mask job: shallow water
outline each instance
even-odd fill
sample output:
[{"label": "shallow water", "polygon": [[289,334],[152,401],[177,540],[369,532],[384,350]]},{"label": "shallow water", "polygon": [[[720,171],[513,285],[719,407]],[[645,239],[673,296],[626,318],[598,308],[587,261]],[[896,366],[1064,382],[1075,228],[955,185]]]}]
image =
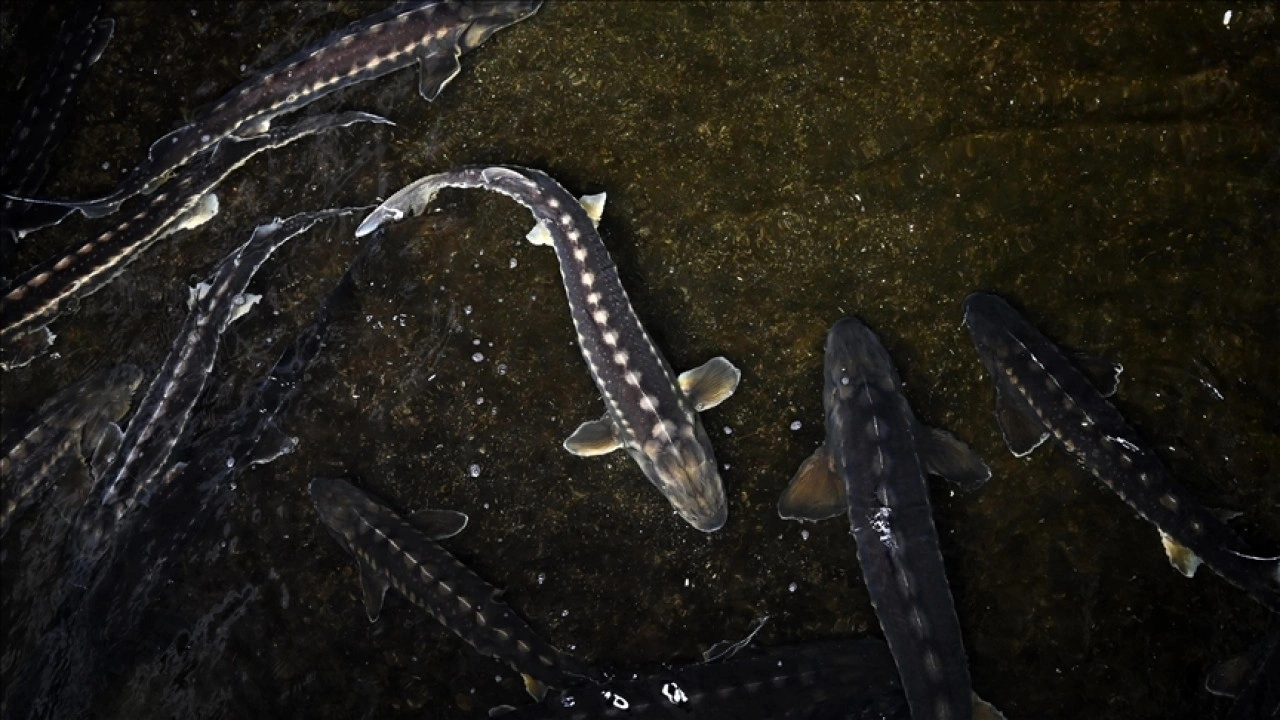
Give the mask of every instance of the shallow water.
[{"label": "shallow water", "polygon": [[[693,661],[716,641],[741,637],[765,614],[762,646],[878,631],[844,520],[803,527],[777,519],[773,503],[796,467],[821,440],[821,360],[825,330],[843,314],[857,314],[885,340],[920,417],[969,441],[996,470],[992,482],[971,496],[937,483],[933,506],[977,692],[1013,717],[1199,718],[1223,715],[1230,703],[1201,689],[1205,674],[1219,661],[1248,650],[1267,628],[1266,610],[1207,570],[1189,581],[1168,567],[1154,529],[1052,448],[1018,461],[1004,449],[992,413],[992,391],[961,323],[960,300],[977,288],[1008,296],[1053,340],[1125,365],[1116,405],[1204,503],[1245,511],[1234,525],[1266,555],[1280,550],[1280,372],[1275,267],[1280,266],[1277,20],[1273,4],[550,3],[531,19],[496,33],[433,104],[419,98],[414,71],[403,71],[319,102],[320,108],[377,111],[398,126],[345,128],[254,159],[221,186],[222,213],[206,226],[163,242],[54,328],[57,354],[1,376],[5,431],[89,369],[129,361],[154,373],[184,319],[187,288],[267,219],[330,206],[371,204],[418,177],[463,163],[506,162],[544,169],[577,194],[609,192],[601,231],[639,316],[677,370],[722,353],[744,371],[738,394],[704,415],[731,498],[726,528],[707,536],[685,525],[627,457],[573,458],[559,443],[603,408],[577,349],[552,252],[524,243],[529,213],[494,193],[446,192],[428,217],[395,225],[363,276],[357,311],[344,313],[284,424],[300,448],[238,480],[224,516],[194,540],[123,666],[109,667],[96,717],[483,717],[490,706],[526,700],[518,676],[472,651],[403,598],[390,598],[378,623],[365,619],[354,564],[320,525],[305,490],[313,475],[349,473],[401,511],[440,506],[470,514],[468,529],[445,543],[555,643],[590,661],[633,670]],[[160,136],[250,74],[384,4],[124,2],[106,5],[117,33],[78,98],[81,115],[54,156],[48,194],[76,198],[109,189]],[[349,221],[314,230],[270,259],[252,286],[265,300],[229,331],[194,427],[198,436],[218,432],[359,249]],[[33,3],[8,3],[0,14],[5,101],[22,97],[56,23]],[[50,518],[37,514],[5,546],[5,577],[51,574]],[[22,241],[9,277],[111,221],[74,219]],[[49,612],[38,599],[6,597],[13,621],[35,623]]]}]

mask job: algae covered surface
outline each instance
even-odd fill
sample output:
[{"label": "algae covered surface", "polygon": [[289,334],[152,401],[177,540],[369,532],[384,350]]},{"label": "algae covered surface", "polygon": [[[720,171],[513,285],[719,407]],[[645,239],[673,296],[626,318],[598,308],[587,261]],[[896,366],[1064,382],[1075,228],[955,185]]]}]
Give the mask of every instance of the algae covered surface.
[{"label": "algae covered surface", "polygon": [[[183,321],[187,289],[262,222],[314,209],[375,204],[413,179],[462,164],[506,163],[543,169],[576,194],[609,193],[600,230],[639,317],[678,372],[723,354],[744,372],[737,394],[704,415],[729,496],[729,523],[710,536],[685,525],[625,454],[577,459],[560,442],[604,409],[577,347],[553,253],[524,241],[531,215],[498,194],[447,190],[423,217],[392,225],[283,422],[297,450],[241,476],[217,520],[191,541],[142,629],[95,686],[94,717],[484,717],[491,706],[528,702],[519,678],[504,665],[481,657],[403,598],[391,597],[376,624],[365,619],[354,561],[323,530],[306,492],[314,475],[346,475],[402,512],[435,506],[469,514],[467,530],[444,543],[554,643],[588,662],[632,672],[697,661],[714,642],[739,638],[769,615],[755,643],[768,646],[878,631],[845,519],[804,526],[779,520],[773,505],[792,473],[822,440],[821,345],[832,322],[853,313],[877,332],[896,361],[918,415],[968,441],[994,468],[993,480],[973,494],[934,484],[934,513],[977,693],[1012,717],[1199,718],[1222,716],[1231,702],[1204,692],[1203,679],[1217,663],[1250,650],[1271,622],[1264,608],[1207,570],[1188,580],[1168,566],[1155,529],[1050,446],[1018,460],[1005,449],[993,416],[993,392],[961,323],[961,300],[976,289],[1002,294],[1057,343],[1125,366],[1115,405],[1204,504],[1243,511],[1233,524],[1264,556],[1280,551],[1280,327],[1274,269],[1280,266],[1280,21],[1274,3],[830,3],[548,2],[532,18],[494,34],[434,103],[423,101],[411,69],[341,92],[304,111],[362,110],[388,116],[397,125],[348,127],[254,159],[220,187],[221,213],[206,225],[166,240],[55,325],[55,354],[2,376],[4,431],[26,420],[44,400],[92,370],[127,361],[154,373]],[[54,152],[48,195],[82,198],[109,190],[156,140],[243,79],[385,3],[106,2],[116,35],[81,90],[70,135]],[[192,429],[196,438],[218,433],[356,254],[355,215],[296,240],[269,261],[250,288],[265,298],[229,331]],[[42,68],[62,4],[8,3],[0,14],[6,129]],[[112,222],[76,218],[21,240],[2,274],[12,276]],[[4,575],[57,574],[35,528],[55,521],[38,509],[4,543]],[[5,597],[5,621],[20,628],[45,617],[37,597]],[[10,683],[32,639],[7,630],[3,678]]]}]

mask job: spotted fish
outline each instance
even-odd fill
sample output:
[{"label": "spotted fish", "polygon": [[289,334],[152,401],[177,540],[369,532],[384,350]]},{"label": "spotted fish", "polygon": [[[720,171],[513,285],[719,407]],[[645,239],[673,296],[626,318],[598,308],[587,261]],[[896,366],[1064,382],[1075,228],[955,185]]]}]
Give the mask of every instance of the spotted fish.
[{"label": "spotted fish", "polygon": [[197,226],[212,217],[217,210],[216,196],[211,192],[227,175],[258,153],[283,146],[310,135],[363,122],[390,124],[382,117],[359,112],[312,116],[291,126],[278,128],[247,140],[223,143],[216,154],[206,163],[191,166],[166,189],[151,197],[148,206],[110,230],[38,265],[16,279],[0,296],[0,339],[7,345],[23,335],[36,332],[67,310],[74,302],[101,289],[157,241],[173,233]]},{"label": "spotted fish", "polygon": [[964,300],[964,318],[980,357],[996,385],[998,420],[1011,452],[1019,456],[1027,454],[1048,437],[1052,437],[1077,463],[1123,499],[1139,516],[1156,526],[1171,564],[1189,578],[1202,563],[1274,612],[1280,612],[1280,559],[1259,557],[1214,513],[1199,503],[1174,480],[1155,453],[1104,397],[1064,355],[1061,351],[1004,300],[991,294],[975,293]]},{"label": "spotted fish", "polygon": [[593,686],[575,688],[531,706],[516,709],[497,707],[490,715],[503,720],[601,720],[620,717],[632,720],[674,720],[678,718],[717,718],[741,720],[827,719],[856,720],[906,720],[910,715],[885,644],[873,638],[822,641],[770,649],[746,658],[736,658],[672,669],[644,677],[621,678]]},{"label": "spotted fish", "polygon": [[914,719],[964,720],[972,717],[973,701],[965,652],[935,528],[925,478],[926,471],[973,487],[990,477],[990,469],[969,448],[944,431],[926,428],[915,416],[903,394],[901,381],[886,350],[872,331],[855,318],[847,317],[833,325],[826,340],[823,401],[826,418],[826,441],[802,466],[779,501],[779,515],[789,519],[818,520],[846,511],[853,529],[859,563],[872,603],[897,666]]},{"label": "spotted fish", "polygon": [[531,693],[540,698],[545,692],[544,686],[566,687],[592,674],[545,641],[497,597],[498,591],[465,566],[435,541],[456,535],[467,525],[467,515],[454,511],[428,510],[416,513],[412,524],[342,479],[316,478],[310,485],[311,496],[324,525],[343,548],[356,557],[360,570],[365,606],[371,621],[377,619],[387,587],[393,587],[482,654],[504,661],[524,676]]},{"label": "spotted fish", "polygon": [[367,234],[384,223],[422,212],[443,187],[481,188],[507,195],[530,210],[538,222],[527,238],[535,244],[554,246],[580,349],[607,407],[604,418],[582,424],[564,443],[567,450],[579,456],[595,456],[624,448],[682,517],[694,527],[707,533],[719,530],[727,519],[727,504],[710,442],[697,413],[715,406],[732,395],[741,377],[740,371],[721,356],[677,377],[640,323],[619,280],[618,273],[595,227],[604,203],[604,194],[577,200],[547,174],[529,168],[499,167],[465,167],[420,179],[394,194],[363,221],[356,235]]},{"label": "spotted fish", "polygon": [[469,2],[458,0],[434,0],[396,3],[392,7],[351,24],[314,45],[304,49],[232,89],[195,120],[163,137],[151,146],[148,160],[136,168],[121,186],[103,198],[66,204],[93,218],[114,212],[123,201],[140,192],[153,192],[171,173],[229,137],[248,138],[268,131],[274,118],[301,108],[329,94],[416,64],[419,68],[419,92],[426,100],[433,100],[460,71],[459,56],[485,42],[495,31],[535,14],[542,0],[520,0]]}]

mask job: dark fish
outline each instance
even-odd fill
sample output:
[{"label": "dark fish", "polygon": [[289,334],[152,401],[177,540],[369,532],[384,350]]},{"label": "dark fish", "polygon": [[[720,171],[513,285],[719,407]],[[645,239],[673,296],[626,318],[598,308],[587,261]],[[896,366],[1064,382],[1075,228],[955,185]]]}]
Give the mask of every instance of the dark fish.
[{"label": "dark fish", "polygon": [[94,218],[114,212],[124,200],[138,193],[154,192],[173,172],[227,138],[250,138],[267,131],[276,117],[301,108],[329,94],[415,64],[419,66],[419,92],[430,101],[460,72],[459,56],[483,43],[492,33],[532,15],[541,6],[541,0],[463,2],[456,0],[434,0],[426,2],[403,2],[354,23],[291,56],[232,89],[193,122],[171,132],[152,145],[148,160],[137,167],[123,184],[107,196],[86,202],[62,203]]},{"label": "dark fish", "polygon": [[162,367],[152,381],[124,433],[120,449],[98,480],[99,492],[84,506],[76,523],[78,537],[72,542],[74,558],[79,565],[93,560],[97,554],[94,549],[128,511],[149,498],[169,468],[171,454],[185,434],[189,420],[217,358],[222,335],[230,324],[247,313],[261,297],[246,293],[247,287],[263,264],[279,247],[323,221],[353,212],[347,208],[300,214],[258,226],[247,241],[222,260],[208,279],[192,288],[189,314]]},{"label": "dark fish", "polygon": [[[100,57],[113,34],[114,20],[97,18],[102,6],[100,0],[75,3],[63,22],[44,74],[32,86],[33,91],[12,131],[4,158],[0,163],[0,191],[11,196],[30,196],[39,190],[47,173],[51,151],[67,133],[69,116],[68,111],[88,70]],[[8,197],[0,197],[0,228],[16,237],[26,231],[56,223],[69,213],[70,209],[21,202]]]},{"label": "dark fish", "polygon": [[576,662],[541,638],[506,605],[496,598],[499,592],[434,541],[459,533],[467,524],[467,516],[454,511],[430,510],[417,513],[412,524],[341,479],[316,478],[310,485],[310,493],[323,523],[338,542],[358,560],[366,609],[371,620],[378,616],[387,587],[393,587],[482,654],[504,661],[524,676],[531,693],[541,697],[541,685],[564,687],[591,675]]},{"label": "dark fish", "polygon": [[128,364],[92,374],[58,393],[42,405],[29,424],[4,438],[0,460],[0,480],[3,484],[3,500],[0,509],[0,537],[6,534],[12,523],[24,510],[65,473],[69,464],[78,458],[95,461],[100,469],[117,449],[120,441],[120,429],[115,425],[128,411],[132,395],[144,376],[139,368]]},{"label": "dark fish", "polygon": [[1172,565],[1189,578],[1202,563],[1273,611],[1280,612],[1280,560],[1256,556],[1217,515],[1199,503],[1173,479],[1154,452],[1094,386],[1068,361],[1061,351],[1000,297],[976,292],[964,301],[965,320],[980,357],[996,384],[998,419],[1009,448],[1016,455],[1025,455],[1047,436],[1052,436],[1079,464],[1157,528]]},{"label": "dark fish", "polygon": [[1280,717],[1280,659],[1280,618],[1274,619],[1260,646],[1252,654],[1233,658],[1217,666],[1206,680],[1205,687],[1210,693],[1236,698],[1224,720],[1275,720]]},{"label": "dark fish", "polygon": [[901,381],[889,356],[874,333],[855,318],[843,318],[832,327],[826,341],[823,400],[826,419],[826,442],[804,463],[779,501],[779,515],[789,519],[818,520],[848,511],[864,581],[902,680],[913,718],[970,719],[973,703],[966,656],[933,520],[924,473],[928,472],[973,486],[990,477],[990,470],[969,448],[944,431],[926,428],[916,417],[903,394]]},{"label": "dark fish", "polygon": [[711,445],[697,412],[717,405],[734,393],[742,373],[721,356],[677,377],[638,320],[595,226],[604,203],[603,194],[577,200],[547,174],[527,168],[501,167],[465,167],[420,179],[394,194],[365,219],[356,231],[360,236],[387,222],[422,212],[440,190],[449,187],[486,189],[509,196],[530,210],[538,222],[527,238],[535,244],[554,246],[581,351],[608,410],[603,418],[582,424],[565,442],[565,448],[579,456],[594,456],[624,448],[677,511],[690,524],[706,533],[721,529],[727,517],[727,503]]},{"label": "dark fish", "polygon": [[46,325],[65,311],[73,299],[80,299],[102,288],[154,243],[169,234],[202,224],[217,211],[216,197],[209,192],[231,172],[260,152],[284,146],[305,136],[361,122],[390,123],[382,117],[358,112],[312,116],[289,127],[281,127],[246,140],[227,139],[207,162],[191,166],[167,189],[151,197],[147,206],[112,230],[38,265],[18,278],[0,295],[0,340],[7,344]]},{"label": "dark fish", "polygon": [[503,720],[579,720],[617,718],[637,719],[716,718],[727,720],[839,719],[843,720],[909,718],[900,682],[884,644],[875,638],[818,642],[771,649],[744,659],[735,658],[674,669],[648,676],[616,681],[570,690],[536,704],[502,713],[500,708],[490,714]]}]

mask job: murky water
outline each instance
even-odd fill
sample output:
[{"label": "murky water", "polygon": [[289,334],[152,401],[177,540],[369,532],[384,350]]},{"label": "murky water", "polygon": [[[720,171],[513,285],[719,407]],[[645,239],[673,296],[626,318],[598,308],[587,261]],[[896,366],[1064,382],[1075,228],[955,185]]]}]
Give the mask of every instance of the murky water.
[{"label": "murky water", "polygon": [[[1003,447],[992,414],[992,392],[961,323],[961,299],[978,288],[1009,296],[1055,341],[1125,365],[1117,406],[1206,504],[1244,510],[1236,527],[1265,554],[1280,549],[1279,319],[1274,268],[1280,266],[1277,13],[1274,5],[1227,3],[1124,4],[550,3],[534,18],[500,32],[463,62],[465,70],[434,104],[422,101],[409,70],[320,102],[321,108],[377,111],[398,126],[343,129],[255,159],[222,186],[223,213],[203,228],[165,241],[55,327],[57,354],[2,377],[5,430],[90,369],[129,361],[154,373],[184,318],[187,289],[265,219],[331,206],[371,204],[419,176],[464,163],[501,162],[543,168],[576,193],[609,192],[601,230],[639,315],[677,370],[722,353],[744,370],[738,394],[706,415],[730,497],[730,522],[712,536],[688,528],[624,455],[581,460],[562,451],[561,440],[603,410],[575,343],[552,252],[524,243],[528,212],[492,193],[445,193],[430,216],[393,227],[284,422],[299,451],[243,475],[221,517],[194,539],[120,663],[104,669],[95,717],[483,717],[492,705],[525,702],[520,681],[503,665],[481,658],[404,599],[392,597],[377,624],[364,618],[354,564],[320,526],[305,490],[313,475],[347,473],[403,511],[429,506],[468,512],[470,527],[445,543],[553,641],[592,662],[635,670],[692,661],[717,640],[740,637],[764,614],[763,646],[877,630],[844,520],[804,528],[777,519],[773,505],[792,472],[822,438],[820,367],[825,330],[842,314],[857,314],[886,341],[921,417],[966,439],[994,466],[995,479],[973,496],[935,486],[934,509],[977,691],[1013,717],[1200,718],[1222,715],[1230,703],[1203,692],[1203,677],[1219,661],[1248,650],[1269,623],[1264,609],[1208,571],[1189,581],[1168,567],[1154,530],[1055,450],[1016,460]],[[254,71],[380,7],[381,3],[108,2],[117,32],[79,97],[80,116],[54,158],[49,194],[78,197],[110,189],[157,138]],[[253,283],[264,302],[229,332],[196,421],[196,436],[217,434],[358,251],[351,221],[316,230],[277,253]],[[6,130],[56,24],[38,3],[8,3],[1,14]],[[52,575],[48,511],[5,540],[5,578]],[[9,277],[110,222],[73,220],[22,241]],[[49,613],[40,596],[5,599],[10,620],[34,624]],[[24,651],[12,638],[4,651],[6,684]]]}]

